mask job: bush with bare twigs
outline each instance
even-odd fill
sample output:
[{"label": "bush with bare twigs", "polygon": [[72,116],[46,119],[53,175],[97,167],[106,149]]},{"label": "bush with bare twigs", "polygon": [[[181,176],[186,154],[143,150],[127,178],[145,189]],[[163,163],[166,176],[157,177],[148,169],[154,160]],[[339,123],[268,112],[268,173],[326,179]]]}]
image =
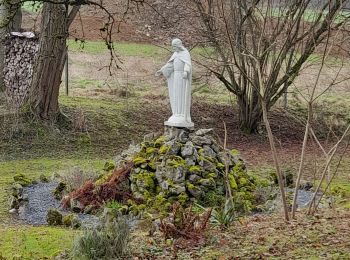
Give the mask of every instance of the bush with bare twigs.
[{"label": "bush with bare twigs", "polygon": [[205,238],[205,231],[207,228],[209,220],[211,215],[212,209],[209,209],[201,215],[192,211],[192,206],[185,209],[177,202],[172,205],[172,212],[167,218],[161,219],[160,229],[165,239],[178,239],[178,243],[187,241],[191,241],[191,244],[200,244],[204,242]]}]

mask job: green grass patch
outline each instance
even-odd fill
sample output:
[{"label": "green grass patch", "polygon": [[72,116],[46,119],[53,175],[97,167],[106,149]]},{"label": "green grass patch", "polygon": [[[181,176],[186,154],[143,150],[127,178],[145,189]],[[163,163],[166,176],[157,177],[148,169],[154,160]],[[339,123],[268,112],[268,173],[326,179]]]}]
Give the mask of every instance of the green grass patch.
[{"label": "green grass patch", "polygon": [[[312,23],[316,21],[320,15],[321,10],[306,9],[303,14],[303,15],[302,19],[306,22],[308,22]],[[285,17],[289,9],[281,7],[281,8],[275,7],[277,8],[270,8],[268,13],[262,9],[262,13],[265,15],[273,17]],[[340,11],[336,16],[334,20],[335,23],[339,23],[343,22],[349,18],[350,12],[348,11]],[[326,17],[328,13],[328,11],[324,11],[321,15],[322,15],[321,21],[323,21]]]},{"label": "green grass patch", "polygon": [[[155,58],[160,57],[171,53],[166,50],[151,44],[129,43],[114,43],[114,47],[117,54],[119,55],[133,57],[151,57]],[[104,53],[108,52],[107,46],[106,46],[105,42],[101,41],[87,41],[83,43],[79,41],[72,40],[68,40],[68,47],[70,51],[80,51],[85,53],[96,54]]]},{"label": "green grass patch", "polygon": [[63,251],[71,248],[74,237],[78,231],[66,229],[47,227],[42,226],[38,227],[23,226],[19,227],[6,227],[0,226],[0,259],[6,258],[11,259],[51,259],[59,254]]},{"label": "green grass patch", "polygon": [[[170,57],[173,52],[169,46],[167,46],[164,48],[149,44],[135,43],[131,43],[115,42],[114,47],[117,54],[118,55],[129,57],[159,58],[162,58],[168,56]],[[69,40],[67,42],[70,51],[79,51],[85,53],[94,54],[107,53],[108,51],[106,44],[102,41],[85,41],[83,44],[81,41]],[[204,48],[200,47],[196,47],[191,50],[191,54],[196,57],[201,56],[206,56],[214,54],[214,49],[208,47]]]},{"label": "green grass patch", "polygon": [[106,44],[102,41],[88,41],[84,42],[72,40],[68,40],[67,42],[68,48],[70,51],[79,51],[85,53],[94,54],[98,54],[103,53],[108,51]]},{"label": "green grass patch", "polygon": [[73,78],[71,83],[73,88],[87,89],[88,88],[99,88],[103,87],[103,82],[99,80],[92,79],[80,78],[75,78],[74,80]]},{"label": "green grass patch", "polygon": [[22,3],[22,9],[25,11],[33,13],[39,13],[37,12],[41,11],[43,4],[42,2],[31,1],[27,1],[27,2]]},{"label": "green grass patch", "polygon": [[55,125],[47,124],[43,122],[26,118],[12,118],[9,116],[2,116],[0,119],[4,121],[0,126],[0,132],[4,133],[0,137],[0,156],[0,161],[22,159],[35,159],[44,156],[50,158],[103,158],[112,157],[124,149],[133,141],[139,140],[148,131],[148,125],[143,123],[143,118],[138,111],[141,109],[142,104],[138,98],[120,98],[116,97],[112,100],[103,100],[94,98],[70,97],[62,95],[59,100],[61,110],[67,119]]}]

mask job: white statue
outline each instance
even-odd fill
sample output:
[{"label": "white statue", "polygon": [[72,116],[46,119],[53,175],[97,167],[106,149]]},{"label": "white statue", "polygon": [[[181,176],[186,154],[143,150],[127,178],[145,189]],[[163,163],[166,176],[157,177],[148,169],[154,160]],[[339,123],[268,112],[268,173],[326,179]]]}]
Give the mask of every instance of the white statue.
[{"label": "white statue", "polygon": [[173,39],[172,44],[173,50],[175,51],[169,60],[160,70],[156,72],[156,76],[163,74],[167,79],[168,87],[169,91],[170,103],[172,111],[172,116],[164,124],[168,126],[181,127],[192,128],[194,125],[191,119],[190,111],[191,107],[191,92],[192,70],[191,59],[189,51],[183,46],[180,39]]}]

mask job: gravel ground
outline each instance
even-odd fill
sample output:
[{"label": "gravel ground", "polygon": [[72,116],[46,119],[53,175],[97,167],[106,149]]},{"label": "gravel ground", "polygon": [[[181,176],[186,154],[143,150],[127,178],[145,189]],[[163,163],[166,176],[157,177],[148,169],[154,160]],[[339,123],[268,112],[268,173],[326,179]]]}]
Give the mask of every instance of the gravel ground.
[{"label": "gravel ground", "polygon": [[[23,193],[28,195],[29,200],[26,206],[21,208],[19,212],[19,218],[28,224],[35,225],[47,225],[46,216],[48,209],[52,208],[60,210],[63,215],[71,213],[60,209],[60,202],[54,198],[52,191],[55,189],[58,183],[54,182],[50,182],[48,183],[40,183],[26,187],[24,189]],[[83,214],[78,214],[79,217],[82,223],[82,227],[90,227],[98,225],[99,221],[98,217],[93,215]]]},{"label": "gravel ground", "polygon": [[[311,200],[314,194],[313,192],[304,190],[299,190],[298,195],[297,202],[298,208],[306,208]],[[286,188],[286,192],[293,192],[294,194],[294,189],[292,189],[288,188],[287,190]],[[319,196],[316,197],[319,198]]]}]

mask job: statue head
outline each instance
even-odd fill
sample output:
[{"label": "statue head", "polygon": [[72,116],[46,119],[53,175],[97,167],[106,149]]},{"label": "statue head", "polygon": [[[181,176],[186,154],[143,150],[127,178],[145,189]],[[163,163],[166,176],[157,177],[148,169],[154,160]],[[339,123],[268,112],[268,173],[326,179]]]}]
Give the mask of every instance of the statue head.
[{"label": "statue head", "polygon": [[181,40],[177,38],[176,38],[172,40],[172,47],[174,51],[178,52],[183,50],[183,48],[184,48]]}]

